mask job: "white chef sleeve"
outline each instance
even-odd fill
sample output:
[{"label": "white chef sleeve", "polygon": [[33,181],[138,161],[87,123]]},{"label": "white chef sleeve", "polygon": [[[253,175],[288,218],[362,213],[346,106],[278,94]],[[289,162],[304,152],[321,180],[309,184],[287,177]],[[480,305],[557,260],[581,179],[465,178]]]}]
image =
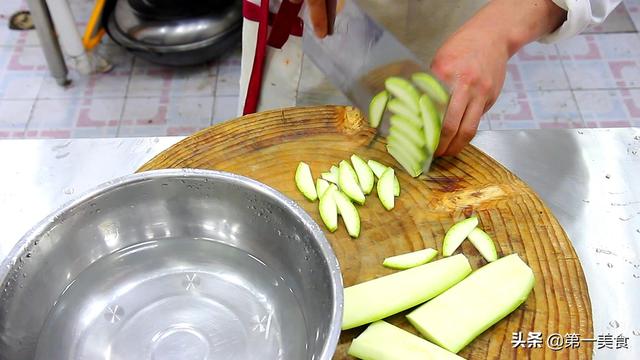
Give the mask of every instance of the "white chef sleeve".
[{"label": "white chef sleeve", "polygon": [[609,14],[623,0],[551,0],[558,6],[567,11],[567,19],[556,31],[541,38],[539,42],[549,43],[554,42],[568,38],[578,34],[585,30],[588,26],[601,24]]}]

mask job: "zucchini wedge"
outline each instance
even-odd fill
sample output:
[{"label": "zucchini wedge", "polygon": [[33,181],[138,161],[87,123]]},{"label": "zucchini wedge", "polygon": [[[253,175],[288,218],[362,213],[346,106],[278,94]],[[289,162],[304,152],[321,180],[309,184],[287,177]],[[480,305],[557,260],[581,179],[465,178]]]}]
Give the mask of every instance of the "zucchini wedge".
[{"label": "zucchini wedge", "polygon": [[338,192],[337,186],[334,184],[330,184],[326,190],[320,197],[319,206],[319,210],[320,216],[323,222],[329,231],[332,232],[336,231],[338,227],[338,220],[337,205],[335,199],[335,193]]},{"label": "zucchini wedge", "polygon": [[396,145],[392,144],[387,144],[386,148],[388,153],[406,170],[409,175],[415,178],[422,174],[423,171],[422,164],[414,162],[411,158],[411,156],[406,154],[404,150]]},{"label": "zucchini wedge", "polygon": [[315,186],[309,165],[303,162],[300,162],[296,170],[295,177],[295,183],[300,192],[310,201],[314,201],[318,198]]},{"label": "zucchini wedge", "polygon": [[393,168],[388,167],[384,172],[380,178],[377,184],[377,195],[384,208],[389,211],[393,209],[395,204],[394,203],[395,198],[394,193],[394,181],[393,181],[395,177]]},{"label": "zucchini wedge", "polygon": [[445,235],[443,243],[443,256],[451,256],[460,245],[478,225],[478,219],[476,215],[471,217],[463,220],[456,223],[449,229]]},{"label": "zucchini wedge", "polygon": [[351,237],[356,238],[359,236],[361,227],[359,214],[356,208],[346,195],[339,191],[335,191],[333,195],[337,208],[338,212],[342,218],[348,233]]},{"label": "zucchini wedge", "polygon": [[485,232],[482,229],[475,227],[468,236],[469,240],[485,259],[487,262],[492,262],[498,259],[496,248],[494,243],[490,236]]},{"label": "zucchini wedge", "polygon": [[358,155],[353,154],[350,159],[357,176],[361,188],[364,194],[370,194],[373,188],[375,180],[373,171],[364,160],[357,156]]},{"label": "zucchini wedge", "polygon": [[402,78],[393,76],[385,79],[385,86],[386,90],[390,93],[396,98],[400,100],[415,113],[418,114],[419,112],[418,101],[420,96],[418,92],[412,84],[408,81]]},{"label": "zucchini wedge", "polygon": [[439,81],[429,74],[422,72],[414,73],[411,78],[413,82],[419,89],[423,91],[432,99],[438,103],[443,106],[447,104],[449,100],[449,93],[445,89],[440,83]]},{"label": "zucchini wedge", "polygon": [[[382,174],[387,168],[388,167],[374,160],[368,160],[368,162],[367,163],[375,175],[378,179],[382,176]],[[399,196],[400,194],[400,185],[396,175],[394,175],[394,196]]]},{"label": "zucchini wedge", "polygon": [[383,262],[383,266],[394,269],[402,270],[407,269],[421,265],[425,264],[432,260],[436,257],[438,252],[435,249],[429,248],[420,250],[385,258]]},{"label": "zucchini wedge", "polygon": [[359,184],[356,172],[348,162],[343,159],[339,164],[338,186],[339,186],[341,191],[345,193],[348,197],[352,199],[362,206],[365,202],[365,196]]},{"label": "zucchini wedge", "polygon": [[376,128],[378,127],[383,117],[386,106],[389,99],[389,93],[386,91],[382,91],[375,95],[372,99],[369,106],[369,123],[371,127]]},{"label": "zucchini wedge", "polygon": [[331,183],[325,180],[326,179],[319,178],[317,179],[316,180],[316,191],[319,199],[320,198],[321,198],[326,190],[329,188],[330,184]]},{"label": "zucchini wedge", "polygon": [[419,105],[421,109],[421,116],[423,123],[423,128],[422,128],[427,149],[429,153],[433,154],[438,147],[441,130],[441,119],[438,111],[433,103],[427,95],[422,95],[419,101]]}]

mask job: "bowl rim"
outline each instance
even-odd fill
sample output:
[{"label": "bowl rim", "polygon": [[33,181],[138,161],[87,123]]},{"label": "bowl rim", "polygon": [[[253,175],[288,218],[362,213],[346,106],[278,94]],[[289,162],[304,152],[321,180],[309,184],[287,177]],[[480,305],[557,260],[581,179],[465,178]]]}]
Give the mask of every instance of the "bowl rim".
[{"label": "bowl rim", "polygon": [[259,192],[276,200],[285,208],[299,218],[317,241],[322,255],[325,259],[329,268],[332,295],[335,300],[332,307],[331,318],[331,328],[318,360],[327,360],[331,359],[337,347],[341,329],[343,310],[343,281],[340,266],[332,247],[320,227],[306,211],[294,201],[277,190],[263,183],[245,176],[224,171],[186,168],[179,169],[169,169],[151,170],[122,176],[103,183],[83,193],[74,199],[63,204],[40,221],[23,235],[0,263],[0,285],[5,284],[7,278],[11,273],[18,259],[34,241],[38,237],[45,233],[47,229],[68,211],[85,203],[98,196],[105,194],[122,186],[146,181],[151,179],[174,178],[198,178],[221,179],[248,186],[251,190]]}]

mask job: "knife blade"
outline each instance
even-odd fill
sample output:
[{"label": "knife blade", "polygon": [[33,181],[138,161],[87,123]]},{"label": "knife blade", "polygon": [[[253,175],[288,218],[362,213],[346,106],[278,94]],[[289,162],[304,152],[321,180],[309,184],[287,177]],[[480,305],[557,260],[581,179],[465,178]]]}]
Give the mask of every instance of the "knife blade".
[{"label": "knife blade", "polygon": [[[334,23],[330,25],[331,35],[321,39],[314,35],[308,12],[304,14],[303,51],[331,82],[350,99],[352,103],[368,115],[369,104],[373,96],[384,89],[384,81],[391,76],[397,76],[409,79],[412,74],[419,71],[427,72],[428,67],[410,50],[405,46],[392,34],[363,11],[354,0],[339,1],[338,9],[334,0],[327,0],[327,15],[336,14]],[[388,130],[388,121],[378,130],[385,136]],[[428,171],[431,161],[427,161],[424,168]]]}]

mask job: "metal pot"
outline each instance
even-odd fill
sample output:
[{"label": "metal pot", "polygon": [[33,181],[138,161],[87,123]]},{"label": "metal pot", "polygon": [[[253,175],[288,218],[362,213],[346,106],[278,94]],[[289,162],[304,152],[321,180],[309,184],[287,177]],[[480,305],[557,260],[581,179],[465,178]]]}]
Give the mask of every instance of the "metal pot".
[{"label": "metal pot", "polygon": [[216,2],[159,0],[117,0],[115,6],[108,16],[107,31],[114,41],[139,56],[150,61],[167,65],[192,65],[206,62],[223,54],[233,47],[238,46],[241,40],[242,20],[242,2],[238,0],[225,0]]},{"label": "metal pot", "polygon": [[102,185],[53,213],[23,237],[2,264],[0,271],[0,359],[188,359],[331,359],[339,337],[342,313],[342,281],[337,259],[318,225],[294,202],[269,187],[247,178],[223,172],[184,169],[151,171],[125,177]]}]

